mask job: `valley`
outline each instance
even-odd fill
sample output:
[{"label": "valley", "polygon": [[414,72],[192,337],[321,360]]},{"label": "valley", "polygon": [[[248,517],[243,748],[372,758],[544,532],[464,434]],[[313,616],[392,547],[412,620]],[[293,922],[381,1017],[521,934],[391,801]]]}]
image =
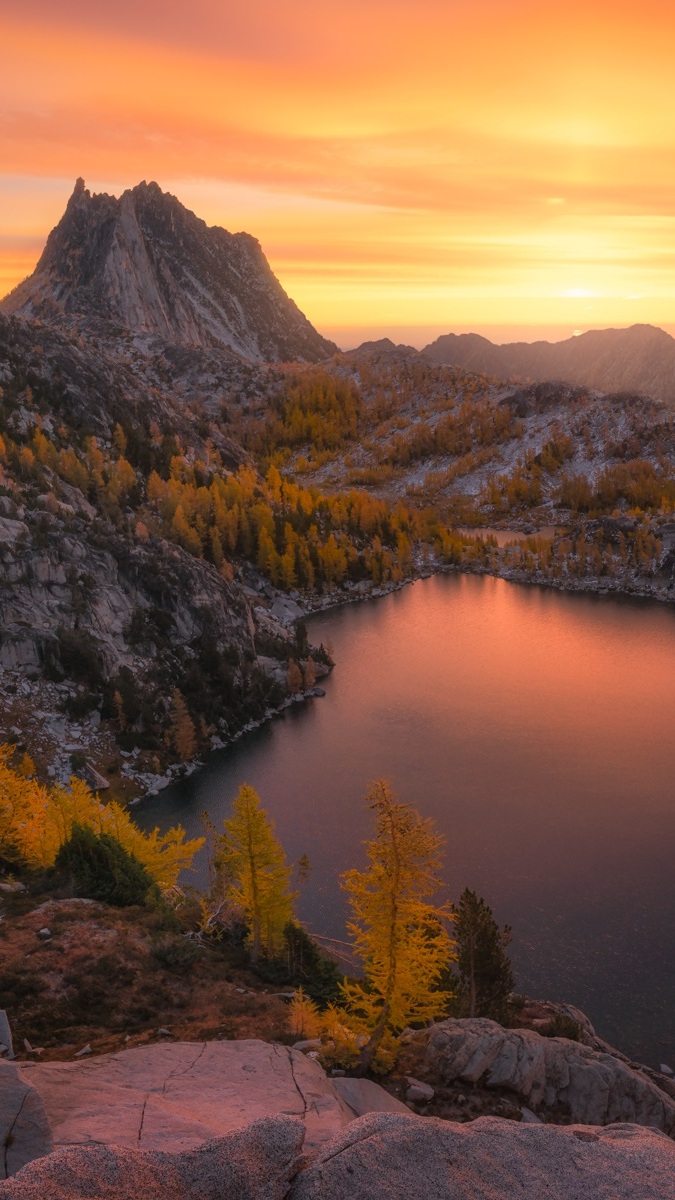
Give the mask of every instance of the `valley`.
[{"label": "valley", "polygon": [[[569,589],[632,594],[672,601],[675,595],[675,415],[666,401],[643,394],[598,392],[577,383],[515,383],[439,361],[440,347],[420,353],[384,340],[344,353],[320,338],[281,290],[253,242],[212,230],[154,185],[139,185],[121,199],[91,195],[79,180],[61,223],[53,232],[34,274],[0,304],[0,429],[2,462],[0,536],[3,570],[0,646],[2,705],[7,734],[49,777],[66,780],[74,769],[105,780],[125,799],[164,784],[180,764],[225,743],[314,684],[332,664],[325,649],[308,647],[294,622],[317,609],[381,592],[429,572],[464,570]],[[518,533],[518,541],[481,535],[485,527]],[[261,328],[275,331],[276,343],[255,340]],[[237,278],[249,299],[236,300]]]}]

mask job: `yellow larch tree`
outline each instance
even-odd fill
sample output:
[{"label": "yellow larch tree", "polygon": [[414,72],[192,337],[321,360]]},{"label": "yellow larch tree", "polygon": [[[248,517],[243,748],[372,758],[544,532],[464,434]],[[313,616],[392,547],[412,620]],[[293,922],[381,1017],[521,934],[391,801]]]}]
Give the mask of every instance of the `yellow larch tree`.
[{"label": "yellow larch tree", "polygon": [[364,969],[365,982],[343,982],[342,989],[346,1012],[370,1035],[360,1054],[359,1072],[368,1071],[386,1035],[402,1030],[408,1024],[434,1018],[444,1012],[449,997],[438,985],[444,970],[454,958],[454,946],[447,927],[453,913],[449,905],[437,906],[430,901],[439,888],[440,854],[444,839],[433,831],[431,820],[421,818],[411,805],[395,803],[388,781],[380,779],[372,784],[365,799],[375,815],[376,837],[367,844],[368,870],[351,870],[342,875],[342,886],[348,895],[352,918],[347,926]]},{"label": "yellow larch tree", "polygon": [[187,761],[193,758],[197,747],[196,732],[194,723],[189,713],[184,697],[179,689],[175,689],[172,695],[172,700],[170,712],[170,725],[169,734],[171,743],[176,752],[182,760]]},{"label": "yellow larch tree", "polygon": [[228,900],[242,908],[247,917],[252,962],[256,962],[262,954],[273,956],[282,948],[284,927],[292,919],[295,894],[290,891],[291,868],[286,863],[283,849],[275,836],[273,827],[254,789],[243,783],[235,799],[231,817],[224,821],[224,833],[216,841],[216,857],[226,883],[225,888]]},{"label": "yellow larch tree", "polygon": [[164,889],[175,884],[181,870],[189,868],[196,853],[203,843],[203,839],[186,840],[185,831],[178,826],[161,835],[158,829],[146,834],[134,823],[124,808],[115,802],[104,803],[80,780],[72,778],[69,787],[58,785],[47,788],[34,779],[27,779],[9,765],[13,747],[0,746],[0,856],[34,870],[52,867],[62,845],[69,840],[75,823],[90,829],[97,834],[105,833],[113,837],[145,866],[155,882]]}]

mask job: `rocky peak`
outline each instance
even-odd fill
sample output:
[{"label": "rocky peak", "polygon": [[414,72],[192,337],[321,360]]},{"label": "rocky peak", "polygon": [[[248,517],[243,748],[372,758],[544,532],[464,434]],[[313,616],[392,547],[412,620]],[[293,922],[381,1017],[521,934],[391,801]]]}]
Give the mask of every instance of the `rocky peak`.
[{"label": "rocky peak", "polygon": [[142,182],[119,197],[89,192],[82,178],[78,178],[62,219],[50,235],[35,271],[0,304],[2,311],[59,323],[75,318],[102,318],[134,332],[155,334],[167,342],[204,348],[225,347],[252,361],[318,361],[335,353],[336,347],[318,334],[277,281],[257,240],[247,233],[232,234],[219,227],[210,227],[154,182]]}]

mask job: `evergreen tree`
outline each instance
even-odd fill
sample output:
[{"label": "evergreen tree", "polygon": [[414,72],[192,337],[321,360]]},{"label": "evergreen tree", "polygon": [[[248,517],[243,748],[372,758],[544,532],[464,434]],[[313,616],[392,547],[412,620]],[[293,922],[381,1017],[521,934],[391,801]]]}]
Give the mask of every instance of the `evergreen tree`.
[{"label": "evergreen tree", "polygon": [[400,1030],[413,1021],[425,1021],[444,1012],[449,998],[438,985],[453,948],[446,926],[451,910],[431,904],[430,899],[438,889],[442,837],[433,832],[430,820],[423,820],[412,806],[395,803],[388,782],[379,779],[371,786],[366,799],[376,816],[376,839],[366,844],[369,864],[367,871],[349,870],[341,878],[349,899],[353,919],[348,927],[364,967],[365,982],[342,984],[347,1011],[363,1022],[370,1034],[360,1056],[359,1071],[368,1070],[386,1034]]},{"label": "evergreen tree", "polygon": [[489,906],[467,887],[462,893],[459,904],[454,906],[460,1000],[463,1012],[470,1017],[486,1017],[499,1021],[507,1019],[510,997],[514,984],[512,971],[506,948],[510,940],[510,927],[506,926],[500,931]]},{"label": "evergreen tree", "polygon": [[283,947],[285,925],[292,919],[294,894],[290,890],[291,867],[287,866],[283,849],[275,837],[273,827],[254,789],[245,784],[240,788],[233,805],[232,817],[224,821],[224,834],[217,839],[216,852],[218,868],[222,871],[228,898],[243,909],[247,919],[252,962],[257,962],[261,955],[272,956]]},{"label": "evergreen tree", "polygon": [[77,895],[121,907],[143,904],[153,881],[145,867],[113,837],[104,833],[97,834],[85,826],[74,823],[70,838],[61,847],[55,860],[55,868],[70,875],[74,883]]}]

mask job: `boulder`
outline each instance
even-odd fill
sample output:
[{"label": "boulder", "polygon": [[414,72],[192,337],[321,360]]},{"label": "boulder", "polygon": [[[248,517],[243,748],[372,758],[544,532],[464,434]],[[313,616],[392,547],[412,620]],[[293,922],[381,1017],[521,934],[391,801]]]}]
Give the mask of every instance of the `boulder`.
[{"label": "boulder", "polygon": [[404,1104],[371,1080],[344,1076],[332,1078],[331,1082],[342,1099],[349,1107],[355,1116],[361,1116],[374,1112],[399,1112],[407,1114],[409,1110]]},{"label": "boulder", "polygon": [[530,1029],[505,1029],[491,1020],[476,1019],[449,1019],[433,1027],[428,1038],[425,1059],[426,1069],[447,1086],[456,1080],[514,1092],[531,1110],[549,1120],[602,1126],[615,1122],[630,1122],[658,1129],[675,1136],[675,1101],[645,1075],[613,1055],[564,1038],[547,1038]]},{"label": "boulder", "polygon": [[[338,1134],[353,1119],[356,1110],[343,1098],[337,1086],[316,1062],[289,1047],[252,1040],[200,1043],[160,1043],[76,1062],[23,1063],[23,1074],[42,1095],[52,1128],[55,1146],[110,1144],[151,1150],[182,1151],[246,1125],[252,1120],[277,1113],[299,1117],[306,1128],[306,1149],[313,1151]],[[376,1085],[369,1083],[368,1104],[357,1111],[389,1110],[391,1097]]]},{"label": "boulder", "polygon": [[623,1124],[597,1131],[581,1127],[525,1125],[496,1118],[483,1118],[465,1125],[407,1114],[373,1114],[356,1120],[295,1179],[287,1200],[410,1200],[410,1196],[426,1200],[528,1200],[663,1200],[675,1196],[675,1144],[659,1132]]},{"label": "boulder", "polygon": [[43,1102],[38,1092],[24,1080],[17,1064],[0,1061],[0,1180],[14,1174],[27,1163],[50,1153],[53,1147],[48,1120]]},{"label": "boulder", "polygon": [[408,1101],[423,1102],[428,1102],[432,1100],[435,1094],[434,1090],[428,1083],[418,1080],[411,1076],[407,1076],[407,1084],[406,1097]]},{"label": "boulder", "polygon": [[0,1046],[4,1046],[4,1050],[0,1050],[0,1057],[3,1053],[7,1054],[8,1059],[14,1059],[13,1042],[11,1028],[7,1014],[4,1009],[0,1009]]},{"label": "boulder", "polygon": [[156,1151],[145,1152],[129,1147],[94,1146],[62,1149],[24,1168],[17,1177],[0,1184],[0,1200],[111,1200],[203,1200],[282,1200],[298,1167],[303,1135],[302,1123],[289,1117],[277,1116],[256,1121],[247,1128],[175,1155]]}]

